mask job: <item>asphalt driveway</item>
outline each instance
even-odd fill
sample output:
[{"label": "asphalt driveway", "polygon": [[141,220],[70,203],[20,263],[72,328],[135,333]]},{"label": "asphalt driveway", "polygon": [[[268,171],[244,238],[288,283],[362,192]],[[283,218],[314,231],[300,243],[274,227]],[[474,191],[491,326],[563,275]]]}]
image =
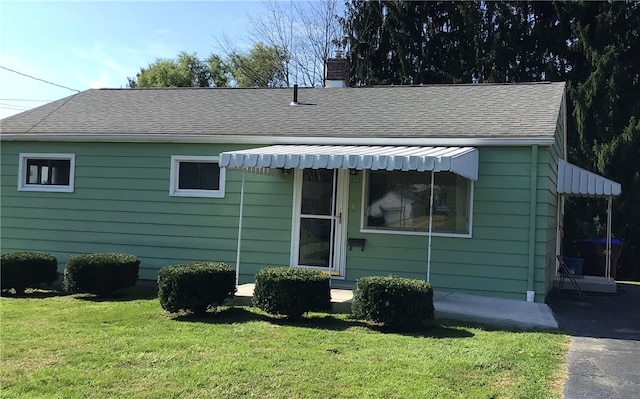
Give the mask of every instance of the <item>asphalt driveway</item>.
[{"label": "asphalt driveway", "polygon": [[566,399],[637,398],[640,394],[640,285],[618,283],[618,294],[607,295],[592,293],[588,293],[585,301],[572,292],[552,292],[547,301],[556,316],[560,328],[572,335],[568,359],[568,378],[565,385],[564,395]]}]

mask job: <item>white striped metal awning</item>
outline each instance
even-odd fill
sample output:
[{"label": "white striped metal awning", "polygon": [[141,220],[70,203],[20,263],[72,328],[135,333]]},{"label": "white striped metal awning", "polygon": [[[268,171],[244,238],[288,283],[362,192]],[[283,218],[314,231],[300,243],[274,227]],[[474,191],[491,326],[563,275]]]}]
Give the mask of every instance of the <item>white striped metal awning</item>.
[{"label": "white striped metal awning", "polygon": [[558,169],[557,192],[561,194],[567,194],[577,196],[600,197],[616,196],[621,194],[621,185],[616,182],[567,162],[563,160],[559,160]]},{"label": "white striped metal awning", "polygon": [[426,147],[404,146],[342,146],[320,145],[275,145],[266,147],[244,150],[224,152],[220,154],[220,166],[233,169],[242,169],[253,170],[267,168],[301,169],[305,168],[318,169],[323,168],[332,169],[424,171],[447,171],[452,172],[472,180],[478,180],[478,149],[471,147]]}]

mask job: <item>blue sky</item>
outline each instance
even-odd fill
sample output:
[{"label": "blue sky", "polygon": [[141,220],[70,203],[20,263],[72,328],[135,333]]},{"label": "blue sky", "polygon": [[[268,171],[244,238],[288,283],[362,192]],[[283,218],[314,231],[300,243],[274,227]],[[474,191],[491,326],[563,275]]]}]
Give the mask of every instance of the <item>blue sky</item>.
[{"label": "blue sky", "polygon": [[[216,40],[222,41],[225,34],[238,49],[248,49],[251,43],[247,36],[250,28],[249,16],[259,17],[264,11],[264,4],[259,1],[152,1],[71,1],[65,2],[49,1],[41,2],[0,0],[0,66],[81,91],[91,88],[108,87],[125,87],[129,76],[134,76],[140,69],[158,58],[174,58],[180,51],[197,52],[199,57],[205,58],[212,53],[222,53]],[[0,119],[75,93],[69,90],[44,83],[0,68]]]}]

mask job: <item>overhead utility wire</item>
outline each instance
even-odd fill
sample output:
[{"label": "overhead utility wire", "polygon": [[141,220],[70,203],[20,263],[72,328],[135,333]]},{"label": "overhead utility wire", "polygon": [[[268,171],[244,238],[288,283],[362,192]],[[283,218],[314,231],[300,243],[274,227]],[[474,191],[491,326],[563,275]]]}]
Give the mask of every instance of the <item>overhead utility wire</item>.
[{"label": "overhead utility wire", "polygon": [[0,109],[16,110],[23,111],[29,110],[30,108],[15,107],[7,105],[0,105]]},{"label": "overhead utility wire", "polygon": [[11,101],[30,102],[51,102],[55,100],[46,100],[28,99],[24,99],[6,98],[0,98],[0,101]]},{"label": "overhead utility wire", "polygon": [[42,79],[23,73],[3,66],[0,66],[0,68],[26,77],[46,83],[52,85],[66,89],[72,91],[76,91],[74,92],[80,93],[80,91],[76,89],[70,88],[66,86],[61,85]]},{"label": "overhead utility wire", "polygon": [[26,110],[31,108],[23,105],[15,104],[0,102],[0,106],[7,107],[12,107]]}]

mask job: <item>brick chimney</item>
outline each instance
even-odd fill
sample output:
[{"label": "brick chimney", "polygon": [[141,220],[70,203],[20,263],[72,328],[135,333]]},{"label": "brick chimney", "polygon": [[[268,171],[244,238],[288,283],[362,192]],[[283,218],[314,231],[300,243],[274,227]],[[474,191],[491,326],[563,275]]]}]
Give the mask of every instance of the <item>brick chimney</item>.
[{"label": "brick chimney", "polygon": [[329,88],[344,87],[349,87],[349,64],[347,59],[342,57],[342,51],[338,50],[336,53],[335,58],[331,58],[327,60],[326,71],[326,76],[325,87]]}]

